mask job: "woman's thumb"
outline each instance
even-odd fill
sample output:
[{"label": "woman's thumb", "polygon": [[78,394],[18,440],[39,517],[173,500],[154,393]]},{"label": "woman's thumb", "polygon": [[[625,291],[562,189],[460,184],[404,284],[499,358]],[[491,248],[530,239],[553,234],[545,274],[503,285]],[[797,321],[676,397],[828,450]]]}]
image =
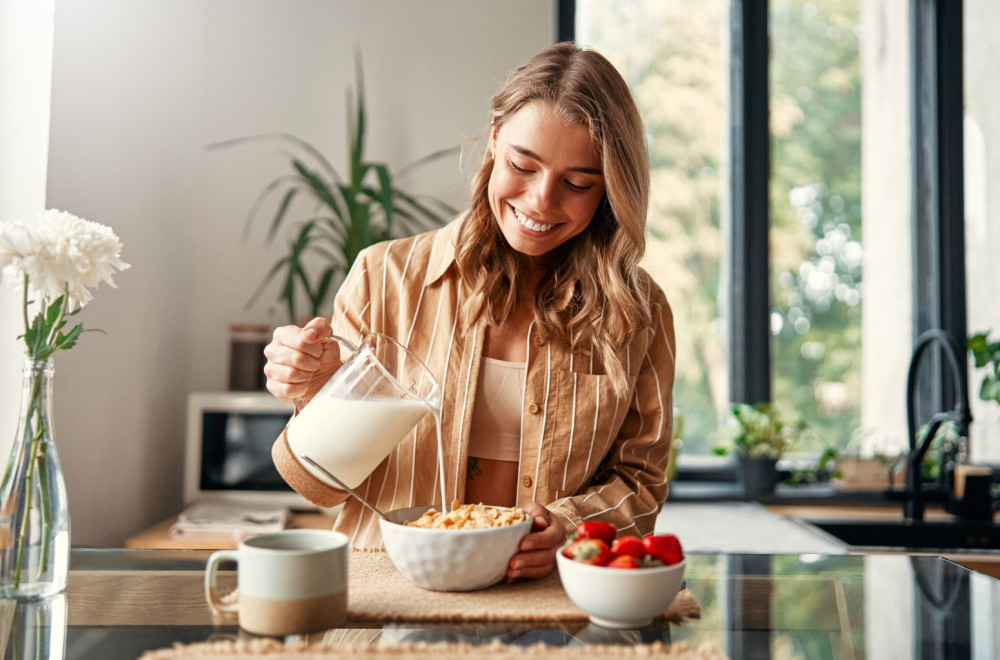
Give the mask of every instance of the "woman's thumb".
[{"label": "woman's thumb", "polygon": [[316,317],[307,323],[302,330],[302,338],[308,343],[314,343],[324,338],[332,335],[332,328],[328,320],[322,317]]}]

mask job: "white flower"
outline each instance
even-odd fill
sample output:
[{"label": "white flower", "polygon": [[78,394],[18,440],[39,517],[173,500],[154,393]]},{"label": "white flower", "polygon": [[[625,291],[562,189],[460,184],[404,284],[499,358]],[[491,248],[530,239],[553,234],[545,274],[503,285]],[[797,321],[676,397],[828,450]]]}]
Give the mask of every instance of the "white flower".
[{"label": "white flower", "polygon": [[114,287],[112,275],[116,270],[125,270],[130,266],[119,258],[122,244],[111,229],[103,225],[85,220],[66,212],[51,209],[41,213],[33,225],[19,220],[0,222],[0,264],[6,275],[21,281],[26,274],[31,288],[50,302],[69,290],[69,310],[88,303],[93,297],[90,290],[103,281]]}]

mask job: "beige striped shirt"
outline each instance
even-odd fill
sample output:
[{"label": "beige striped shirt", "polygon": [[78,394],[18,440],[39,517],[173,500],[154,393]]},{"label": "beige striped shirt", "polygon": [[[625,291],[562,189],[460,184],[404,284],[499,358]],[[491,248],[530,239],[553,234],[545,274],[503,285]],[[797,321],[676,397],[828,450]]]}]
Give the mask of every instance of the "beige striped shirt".
[{"label": "beige striped shirt", "polygon": [[[585,519],[611,522],[623,531],[640,534],[650,533],[668,489],[665,473],[670,447],[675,344],[671,310],[661,289],[643,272],[652,305],[652,326],[639,334],[623,351],[631,383],[626,397],[616,397],[609,380],[591,360],[581,359],[529,329],[522,415],[517,506],[538,501],[562,518],[569,532]],[[334,333],[358,341],[364,329],[387,334],[404,343],[435,375],[443,389],[443,460],[447,498],[464,501],[467,453],[486,324],[464,327],[459,313],[467,292],[456,269],[454,237],[461,218],[439,230],[372,246],[360,254],[336,297],[333,319]],[[427,414],[359,488],[362,495],[383,511],[440,502],[437,437],[434,418]],[[381,540],[377,517],[343,492],[346,502],[334,528],[348,535],[355,547],[380,546]]]}]

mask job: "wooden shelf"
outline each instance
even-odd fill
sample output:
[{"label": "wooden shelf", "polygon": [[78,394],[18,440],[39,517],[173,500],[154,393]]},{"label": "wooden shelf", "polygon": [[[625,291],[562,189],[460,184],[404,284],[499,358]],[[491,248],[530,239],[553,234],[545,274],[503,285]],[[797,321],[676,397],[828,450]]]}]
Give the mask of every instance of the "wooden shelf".
[{"label": "wooden shelf", "polygon": [[[230,538],[208,539],[173,538],[169,531],[171,526],[177,519],[176,515],[127,538],[124,543],[124,547],[128,549],[191,549],[202,550],[231,549],[237,547],[238,541]],[[334,517],[321,513],[299,513],[293,515],[291,527],[309,529],[332,529]]]}]

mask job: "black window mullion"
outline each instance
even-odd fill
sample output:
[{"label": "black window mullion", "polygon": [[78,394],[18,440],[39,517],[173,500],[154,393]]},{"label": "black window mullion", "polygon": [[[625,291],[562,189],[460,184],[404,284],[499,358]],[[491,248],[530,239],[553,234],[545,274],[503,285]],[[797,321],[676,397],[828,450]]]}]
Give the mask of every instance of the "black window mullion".
[{"label": "black window mullion", "polygon": [[730,118],[730,182],[729,215],[731,220],[728,334],[731,370],[730,383],[730,400],[752,403],[771,400],[771,349],[769,283],[769,217],[770,141],[768,117],[769,86],[768,9],[767,0],[731,0]]},{"label": "black window mullion", "polygon": [[576,0],[558,0],[557,13],[557,32],[556,36],[557,42],[575,41],[575,28]]},{"label": "black window mullion", "polygon": [[[964,170],[962,2],[949,0],[910,0],[910,36],[912,84],[911,118],[913,135],[912,209],[913,225],[913,338],[932,328],[940,328],[954,335],[964,347],[967,334],[965,270],[964,209]],[[942,387],[926,388],[921,397],[922,408],[936,412],[955,399],[950,378],[941,378],[938,364],[932,364],[926,383],[941,383]],[[960,361],[960,368],[965,369],[965,361]],[[968,382],[964,372],[961,380]]]}]

